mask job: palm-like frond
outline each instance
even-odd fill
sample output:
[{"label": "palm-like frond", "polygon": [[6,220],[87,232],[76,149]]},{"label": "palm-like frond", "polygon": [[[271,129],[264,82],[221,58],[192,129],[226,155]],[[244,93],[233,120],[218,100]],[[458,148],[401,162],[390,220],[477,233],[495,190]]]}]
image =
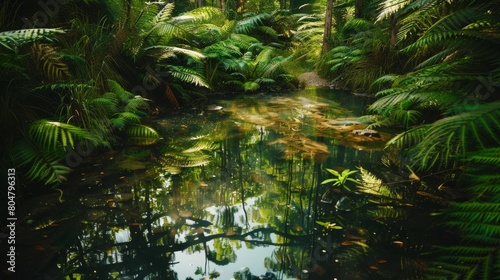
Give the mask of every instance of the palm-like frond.
[{"label": "palm-like frond", "polygon": [[468,201],[453,203],[442,213],[446,216],[445,225],[449,229],[458,230],[460,238],[457,244],[441,247],[434,251],[432,261],[428,271],[429,275],[453,276],[457,279],[495,279],[500,269],[500,243],[499,239],[500,233],[500,176],[496,171],[500,166],[498,159],[498,148],[488,148],[467,155],[466,162],[470,162],[472,167],[467,171],[476,174],[479,169],[480,174],[472,176],[472,185],[466,190],[472,193],[472,199]]},{"label": "palm-like frond", "polygon": [[120,131],[126,128],[128,125],[133,124],[139,124],[141,120],[140,116],[132,112],[128,112],[124,111],[125,112],[121,112],[114,114],[110,121],[111,121],[111,126],[115,129],[119,130]]},{"label": "palm-like frond", "polygon": [[127,127],[126,132],[128,137],[127,138],[129,141],[136,145],[150,145],[155,143],[161,139],[157,131],[152,128],[148,126],[142,125],[131,125]]},{"label": "palm-like frond", "polygon": [[[131,93],[127,91],[117,82],[113,80],[108,80],[108,86],[111,92],[104,96],[109,98],[115,98],[120,102],[126,104],[128,103],[130,99],[134,97],[135,96]],[[113,96],[114,93],[114,97]]]},{"label": "palm-like frond", "polygon": [[242,20],[237,22],[233,32],[237,33],[248,34],[254,29],[261,25],[263,25],[264,21],[269,18],[269,14],[265,13],[261,13],[259,14],[254,14],[246,17]]},{"label": "palm-like frond", "polygon": [[206,6],[205,7],[201,7],[182,14],[182,15],[177,16],[171,20],[171,24],[180,24],[195,23],[199,24],[201,22],[211,20],[215,22],[218,20],[223,20],[224,17],[220,9],[214,7]]},{"label": "palm-like frond", "polygon": [[169,66],[168,68],[171,75],[176,78],[183,82],[189,83],[193,84],[197,86],[204,86],[202,87],[210,88],[210,86],[203,76],[198,72],[190,68],[183,67],[179,66]]},{"label": "palm-like frond", "polygon": [[116,99],[109,98],[103,97],[99,97],[101,98],[95,98],[91,100],[92,107],[93,106],[95,106],[99,108],[103,108],[108,116],[110,117],[118,111],[118,103]]},{"label": "palm-like frond", "polygon": [[402,133],[397,135],[393,138],[388,141],[385,148],[396,148],[400,150],[403,149],[407,149],[408,147],[412,147],[423,141],[425,138],[430,125],[422,125],[417,127],[409,129]]},{"label": "palm-like frond", "polygon": [[403,8],[410,4],[411,0],[385,0],[380,3],[381,10],[377,18],[377,22],[378,21],[385,19],[401,10]]},{"label": "palm-like frond", "polygon": [[46,147],[50,149],[56,149],[60,144],[63,148],[68,147],[74,148],[76,140],[85,140],[96,146],[102,144],[99,138],[83,129],[69,124],[42,119],[31,124],[29,128],[29,134],[35,143],[41,147]]},{"label": "palm-like frond", "polygon": [[480,150],[472,154],[467,157],[468,161],[475,162],[473,163],[488,164],[496,165],[500,166],[500,147],[494,147],[492,148]]},{"label": "palm-like frond", "polygon": [[200,60],[206,57],[201,53],[197,51],[187,49],[178,47],[166,46],[152,46],[144,49],[146,50],[144,51],[151,51],[155,53],[154,57],[158,59],[158,60],[165,59],[173,57],[178,54],[182,54],[197,60]]},{"label": "palm-like frond", "polygon": [[500,144],[500,138],[497,132],[500,128],[500,102],[474,106],[460,113],[437,121],[430,126],[424,140],[414,147],[418,152],[415,159],[419,160],[422,167],[430,167],[433,165],[428,162],[435,162],[438,155],[447,163],[451,157],[471,151],[492,147]]},{"label": "palm-like frond", "polygon": [[172,3],[167,3],[158,13],[155,17],[153,23],[156,24],[163,22],[166,22],[171,19],[172,13],[174,9],[174,4]]},{"label": "palm-like frond", "polygon": [[66,32],[64,30],[57,28],[36,28],[32,29],[26,29],[7,31],[0,32],[0,45],[12,51],[16,48],[20,46],[37,40],[41,40],[51,42],[55,40],[55,35],[59,34],[63,34]]},{"label": "palm-like frond", "polygon": [[41,149],[32,145],[26,141],[20,141],[13,147],[12,151],[14,160],[20,167],[29,165],[28,170],[26,173],[26,178],[31,181],[35,180],[42,181],[47,185],[55,183],[59,183],[67,179],[65,177],[71,170],[68,166],[60,163],[64,156],[60,151],[49,149]]},{"label": "palm-like frond", "polygon": [[258,90],[260,87],[259,83],[258,83],[254,81],[248,81],[244,83],[243,84],[243,88],[245,92],[249,92]]},{"label": "palm-like frond", "polygon": [[149,108],[149,106],[148,102],[151,101],[140,96],[135,96],[134,98],[130,99],[126,105],[125,104],[124,111],[127,112],[132,112],[137,114],[140,110],[144,110]]},{"label": "palm-like frond", "polygon": [[49,79],[54,80],[61,80],[71,76],[68,65],[63,61],[63,57],[53,46],[46,44],[38,44],[32,47],[32,52],[36,63],[42,65],[39,65],[40,70],[44,72]]}]

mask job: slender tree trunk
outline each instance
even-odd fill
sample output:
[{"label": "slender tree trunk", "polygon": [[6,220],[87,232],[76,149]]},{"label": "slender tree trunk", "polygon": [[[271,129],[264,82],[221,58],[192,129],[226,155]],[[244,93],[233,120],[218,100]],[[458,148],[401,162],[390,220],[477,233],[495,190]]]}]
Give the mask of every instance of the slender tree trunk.
[{"label": "slender tree trunk", "polygon": [[397,41],[397,35],[398,31],[397,18],[395,14],[392,14],[390,20],[391,21],[390,30],[391,34],[390,35],[390,43],[391,47],[394,47],[396,45]]},{"label": "slender tree trunk", "polygon": [[198,7],[202,7],[206,6],[206,0],[197,0],[197,3]]},{"label": "slender tree trunk", "polygon": [[355,17],[358,18],[362,18],[363,16],[363,0],[355,0]]},{"label": "slender tree trunk", "polygon": [[333,0],[328,0],[327,5],[327,7],[325,17],[325,23],[323,40],[322,49],[322,53],[324,54],[328,51],[330,36],[331,38],[332,22],[333,2]]},{"label": "slender tree trunk", "polygon": [[218,8],[222,11],[224,11],[225,7],[225,0],[219,0],[219,6]]}]

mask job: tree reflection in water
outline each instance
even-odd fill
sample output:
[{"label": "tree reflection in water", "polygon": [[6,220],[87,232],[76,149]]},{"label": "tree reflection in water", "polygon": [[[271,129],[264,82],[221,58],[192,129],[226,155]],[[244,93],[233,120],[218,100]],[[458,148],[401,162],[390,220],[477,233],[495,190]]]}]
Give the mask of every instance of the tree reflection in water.
[{"label": "tree reflection in water", "polygon": [[[384,139],[354,141],[347,128],[361,125],[351,117],[351,113],[337,104],[314,96],[298,96],[260,100],[248,99],[220,102],[226,110],[206,113],[202,116],[185,114],[159,122],[156,128],[166,140],[153,149],[148,157],[136,160],[148,165],[146,170],[138,170],[121,177],[110,175],[108,186],[85,196],[96,196],[101,203],[82,208],[83,218],[75,225],[73,239],[65,257],[58,262],[66,274],[76,277],[85,276],[109,279],[179,279],[207,277],[226,279],[242,277],[241,267],[248,267],[253,275],[271,277],[275,275],[277,279],[332,279],[335,275],[347,276],[346,271],[356,270],[360,275],[350,275],[351,279],[364,279],[366,272],[359,263],[373,260],[368,255],[379,248],[368,244],[367,230],[375,230],[373,215],[381,219],[404,214],[392,213],[381,213],[382,208],[365,202],[369,199],[358,194],[353,198],[357,211],[339,212],[330,205],[322,205],[318,201],[330,187],[319,185],[326,178],[325,167],[353,168],[360,163],[365,166],[379,162]],[[121,193],[132,193],[132,199],[125,201],[110,201],[109,197]],[[343,230],[324,227],[330,220],[342,225]],[[332,192],[334,202],[344,194]],[[388,230],[385,224],[376,230]],[[346,146],[351,141],[354,148]]]}]

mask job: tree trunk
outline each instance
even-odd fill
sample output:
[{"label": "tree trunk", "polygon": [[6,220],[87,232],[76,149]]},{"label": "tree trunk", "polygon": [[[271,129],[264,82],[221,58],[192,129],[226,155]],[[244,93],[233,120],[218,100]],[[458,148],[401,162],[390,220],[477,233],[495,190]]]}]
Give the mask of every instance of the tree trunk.
[{"label": "tree trunk", "polygon": [[206,6],[206,1],[204,0],[197,0],[197,3],[198,7],[202,7]]},{"label": "tree trunk", "polygon": [[391,47],[394,47],[396,45],[397,41],[397,35],[398,31],[397,18],[395,14],[392,14],[390,18],[391,23],[390,26],[390,33],[391,31],[390,38],[390,43]]},{"label": "tree trunk", "polygon": [[325,17],[325,23],[323,40],[322,49],[322,53],[324,54],[328,51],[330,36],[331,38],[332,24],[332,20],[333,4],[333,0],[328,0],[327,5],[327,7]]},{"label": "tree trunk", "polygon": [[355,17],[358,18],[362,18],[363,16],[363,0],[355,0]]}]

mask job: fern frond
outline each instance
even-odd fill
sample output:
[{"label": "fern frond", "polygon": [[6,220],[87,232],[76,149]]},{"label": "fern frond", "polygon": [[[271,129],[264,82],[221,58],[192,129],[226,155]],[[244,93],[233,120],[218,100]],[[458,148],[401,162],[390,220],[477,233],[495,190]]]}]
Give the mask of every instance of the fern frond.
[{"label": "fern frond", "polygon": [[126,130],[127,138],[129,141],[136,145],[150,145],[155,143],[161,139],[157,131],[152,128],[148,126],[142,125],[130,125],[132,126],[128,126]]},{"label": "fern frond", "polygon": [[121,130],[125,128],[128,124],[136,124],[140,123],[142,117],[132,112],[123,111],[125,112],[116,113],[111,120],[112,127],[116,129]]},{"label": "fern frond", "polygon": [[167,46],[152,46],[144,49],[146,50],[144,51],[149,51],[151,50],[156,51],[154,57],[158,59],[159,60],[161,59],[165,59],[173,57],[178,54],[182,54],[187,56],[196,60],[200,60],[206,57],[202,54],[202,53],[184,48]]},{"label": "fern frond", "polygon": [[40,62],[43,64],[39,66],[41,71],[43,71],[49,79],[54,80],[60,80],[71,76],[68,65],[62,60],[62,55],[57,51],[55,47],[47,44],[37,44],[32,47],[32,51],[34,59],[37,64]]},{"label": "fern frond", "polygon": [[64,158],[64,154],[57,150],[49,149],[41,149],[26,141],[20,141],[13,146],[12,152],[14,161],[20,166],[30,165],[26,174],[27,179],[31,181],[37,180],[38,181],[43,181],[46,185],[64,181],[66,178],[65,176],[72,170],[67,166],[59,163]]},{"label": "fern frond", "polygon": [[496,145],[500,145],[500,139],[496,133],[500,128],[500,101],[492,103],[474,106],[470,108],[465,108],[467,111],[448,117],[436,121],[429,129],[428,135],[419,148],[424,148],[433,143],[446,143],[451,141],[453,145],[457,145],[464,152],[474,149],[491,147]]},{"label": "fern frond", "polygon": [[249,34],[252,30],[256,28],[260,25],[263,25],[264,21],[269,18],[269,14],[267,13],[258,13],[260,14],[255,14],[251,16],[247,17],[242,20],[237,22],[235,26],[234,31],[236,33]]},{"label": "fern frond", "polygon": [[172,76],[180,80],[180,81],[193,84],[197,86],[201,86],[203,87],[210,88],[210,86],[203,76],[199,73],[196,71],[189,68],[182,67],[178,66],[169,66],[169,71]]},{"label": "fern frond", "polygon": [[121,102],[125,104],[127,104],[132,97],[133,99],[134,95],[133,94],[127,91],[117,82],[113,80],[108,80],[108,86],[113,93],[116,94],[116,98]]},{"label": "fern frond", "polygon": [[376,20],[376,22],[383,20],[396,13],[406,6],[410,4],[411,0],[386,0],[382,2],[381,2],[380,6],[381,10]]},{"label": "fern frond", "polygon": [[[482,164],[490,164],[500,166],[500,148],[498,147],[494,147],[487,149],[483,149],[475,152],[468,156],[466,160],[470,162]],[[500,176],[496,178],[500,179]]]},{"label": "fern frond", "polygon": [[430,125],[423,125],[418,127],[410,129],[402,133],[397,135],[393,138],[388,141],[385,148],[390,148],[394,147],[398,149],[401,149],[415,146],[417,144],[424,140],[430,127]]},{"label": "fern frond", "polygon": [[158,13],[155,17],[154,20],[154,24],[158,24],[159,23],[169,21],[167,20],[171,19],[172,13],[174,9],[174,3],[167,3]]},{"label": "fern frond", "polygon": [[47,147],[55,150],[61,144],[63,148],[68,147],[75,148],[75,140],[85,140],[96,146],[102,144],[98,137],[81,128],[69,124],[47,120],[42,119],[32,123],[29,128],[29,134],[30,136],[36,144],[42,147]]},{"label": "fern frond", "polygon": [[124,110],[125,112],[129,112],[136,113],[142,109],[146,109],[150,108],[148,102],[151,101],[140,96],[135,96],[134,98],[130,99],[126,105],[125,104]]},{"label": "fern frond", "polygon": [[55,35],[59,34],[63,34],[66,32],[64,30],[57,28],[35,28],[33,29],[26,29],[7,31],[0,32],[0,45],[10,50],[14,51],[16,47],[38,40],[42,40],[46,41],[51,42],[55,41]]},{"label": "fern frond", "polygon": [[253,81],[248,81],[244,83],[243,84],[243,88],[245,92],[254,91],[258,90],[260,87],[260,86],[257,82]]},{"label": "fern frond", "polygon": [[115,99],[113,99],[102,97],[98,98],[95,98],[90,101],[94,106],[99,106],[97,107],[105,108],[104,109],[108,116],[112,116],[114,114],[118,111],[118,101]]},{"label": "fern frond", "polygon": [[206,7],[201,7],[190,11],[178,16],[174,17],[170,22],[174,24],[199,23],[203,21],[214,19],[223,19],[224,17],[220,10],[214,7],[204,6]]}]

